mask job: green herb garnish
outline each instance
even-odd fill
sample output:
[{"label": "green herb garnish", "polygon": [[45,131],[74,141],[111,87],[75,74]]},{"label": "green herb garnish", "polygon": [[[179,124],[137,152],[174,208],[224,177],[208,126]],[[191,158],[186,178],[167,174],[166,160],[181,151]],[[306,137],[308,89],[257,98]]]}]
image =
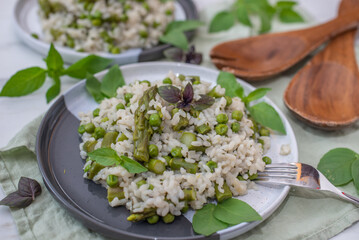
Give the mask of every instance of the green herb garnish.
[{"label": "green herb garnish", "polygon": [[244,222],[257,221],[262,220],[262,217],[249,205],[243,201],[234,198],[230,198],[216,205],[214,204],[209,204],[205,205],[202,209],[196,211],[193,217],[192,222],[193,228],[196,233],[201,234],[208,236],[218,231],[226,228],[232,225],[238,224]]},{"label": "green herb garnish", "polygon": [[242,24],[249,27],[253,27],[252,20],[251,22],[250,16],[257,16],[260,20],[261,24],[259,32],[262,33],[268,32],[271,28],[271,22],[276,14],[277,14],[280,21],[284,23],[288,23],[303,22],[303,18],[293,8],[298,3],[291,1],[280,1],[275,5],[270,5],[267,0],[236,0],[232,7],[230,11],[222,11],[216,14],[212,20],[210,24],[209,31],[211,33],[228,30],[234,26],[236,19]]},{"label": "green herb garnish", "polygon": [[125,156],[118,156],[117,152],[115,150],[108,148],[100,148],[88,153],[88,155],[91,160],[96,162],[101,165],[106,167],[115,165],[117,166],[119,165],[123,167],[130,173],[139,173],[148,171],[147,168],[146,168],[136,161]]}]

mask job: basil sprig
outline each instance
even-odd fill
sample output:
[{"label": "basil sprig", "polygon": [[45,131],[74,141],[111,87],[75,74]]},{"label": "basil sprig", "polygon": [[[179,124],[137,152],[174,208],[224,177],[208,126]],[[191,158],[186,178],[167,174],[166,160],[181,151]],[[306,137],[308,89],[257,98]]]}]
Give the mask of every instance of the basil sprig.
[{"label": "basil sprig", "polygon": [[260,102],[254,105],[250,105],[250,103],[256,100],[260,99],[265,96],[270,89],[268,88],[259,88],[253,91],[246,96],[245,96],[243,87],[237,81],[234,75],[230,73],[226,72],[220,72],[217,79],[217,84],[224,88],[225,88],[225,95],[231,97],[239,97],[243,101],[251,116],[254,120],[263,126],[267,127],[280,133],[287,134],[283,123],[279,115],[275,109],[270,105],[264,102]]},{"label": "basil sprig", "polygon": [[359,154],[347,148],[335,148],[326,153],[320,160],[318,166],[318,170],[325,175],[325,176],[332,184],[336,186],[340,186],[348,183],[352,180],[359,194]]},{"label": "basil sprig", "polygon": [[302,22],[304,21],[300,14],[296,12],[293,8],[297,3],[292,1],[280,1],[273,5],[269,4],[268,0],[236,0],[235,2],[229,11],[222,11],[216,14],[211,21],[209,28],[210,33],[218,32],[227,30],[231,28],[235,25],[236,20],[244,25],[252,28],[253,26],[250,16],[256,16],[260,19],[260,23],[261,23],[259,32],[262,33],[268,32],[271,28],[271,22],[276,15],[278,15],[279,20],[284,23],[289,23]]},{"label": "basil sprig", "polygon": [[193,228],[196,233],[201,234],[208,236],[218,231],[226,228],[230,226],[245,222],[257,221],[262,220],[262,217],[249,205],[245,202],[237,199],[231,198],[217,204],[209,204],[205,205],[202,209],[196,211],[193,217],[192,222]]},{"label": "basil sprig", "polygon": [[202,25],[203,25],[203,23],[199,21],[195,20],[186,20],[184,21],[174,21],[169,24],[166,28],[164,35],[160,36],[160,41],[164,43],[168,43],[180,48],[184,50],[188,50],[188,42],[187,38],[183,32],[188,31],[196,29]]},{"label": "basil sprig", "polygon": [[88,153],[88,155],[91,160],[96,162],[106,167],[115,165],[117,166],[119,165],[123,167],[130,173],[139,173],[148,171],[149,170],[136,161],[127,157],[123,155],[122,156],[118,156],[117,152],[115,150],[108,148],[100,148]]},{"label": "basil sprig", "polygon": [[70,68],[65,69],[63,60],[61,56],[55,48],[53,44],[51,44],[47,57],[45,59],[47,69],[39,67],[32,67],[16,72],[6,83],[0,93],[0,97],[21,97],[32,93],[40,88],[44,84],[47,77],[53,80],[53,85],[46,91],[46,99],[48,103],[58,96],[61,90],[61,76],[67,75],[74,78],[83,79],[89,74],[94,74],[107,68],[113,61],[108,59],[93,55],[90,55],[80,60],[69,67]]}]

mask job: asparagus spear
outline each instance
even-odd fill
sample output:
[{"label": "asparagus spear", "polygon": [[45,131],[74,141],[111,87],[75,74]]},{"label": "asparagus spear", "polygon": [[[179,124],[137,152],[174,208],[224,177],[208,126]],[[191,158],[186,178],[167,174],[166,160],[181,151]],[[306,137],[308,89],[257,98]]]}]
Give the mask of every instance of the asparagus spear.
[{"label": "asparagus spear", "polygon": [[[133,135],[134,147],[134,156],[137,160],[147,162],[149,161],[149,157],[148,146],[153,131],[149,124],[149,122],[146,118],[147,111],[149,110],[149,102],[154,98],[157,93],[157,86],[154,86],[145,91],[143,97],[139,100],[139,104],[137,109],[135,112],[135,130]],[[145,104],[145,110],[141,112],[141,106]]]}]

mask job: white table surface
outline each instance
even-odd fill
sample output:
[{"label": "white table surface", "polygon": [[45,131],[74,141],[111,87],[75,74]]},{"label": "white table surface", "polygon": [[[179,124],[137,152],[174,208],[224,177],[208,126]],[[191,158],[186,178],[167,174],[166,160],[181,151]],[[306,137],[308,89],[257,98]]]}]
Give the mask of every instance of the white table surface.
[{"label": "white table surface", "polygon": [[[17,71],[21,69],[33,66],[45,66],[41,56],[21,43],[15,34],[13,28],[12,13],[16,0],[0,0],[0,89],[3,86],[7,79]],[[0,98],[0,148],[5,146],[12,137],[24,126],[30,121],[48,109],[49,105],[46,104],[45,95],[46,91],[50,86],[50,80],[43,87],[32,95],[20,98]],[[298,0],[301,8],[305,9],[316,21],[321,22],[326,21],[336,16],[339,0]],[[15,240],[19,239],[18,233],[9,209],[4,206],[0,206],[0,239],[5,240]],[[357,223],[331,239],[336,240],[358,239],[359,233],[359,223]],[[199,10],[213,3],[219,2],[222,0],[195,0]],[[78,81],[64,78],[62,81],[62,91],[64,91]],[[0,200],[5,196],[0,187]]]}]

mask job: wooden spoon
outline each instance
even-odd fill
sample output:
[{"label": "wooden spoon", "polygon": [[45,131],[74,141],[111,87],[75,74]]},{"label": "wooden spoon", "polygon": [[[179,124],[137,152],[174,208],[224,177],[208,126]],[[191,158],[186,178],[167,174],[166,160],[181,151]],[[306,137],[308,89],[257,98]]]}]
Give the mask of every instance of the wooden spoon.
[{"label": "wooden spoon", "polygon": [[219,68],[225,71],[231,72],[237,76],[249,81],[256,81],[265,79],[276,75],[289,68],[302,59],[326,41],[335,36],[348,30],[355,28],[359,19],[359,6],[358,8],[350,10],[335,19],[321,25],[302,30],[262,35],[254,37],[226,42],[215,46],[211,51],[210,55],[214,64]]},{"label": "wooden spoon", "polygon": [[[355,122],[359,117],[359,74],[354,52],[355,36],[356,31],[352,30],[336,37],[302,69],[297,73],[290,83],[285,92],[284,97],[284,101],[287,107],[300,119],[316,127],[329,130],[335,130],[349,125]],[[343,0],[340,7],[339,14],[346,15],[347,10],[359,5],[359,0]]]}]

